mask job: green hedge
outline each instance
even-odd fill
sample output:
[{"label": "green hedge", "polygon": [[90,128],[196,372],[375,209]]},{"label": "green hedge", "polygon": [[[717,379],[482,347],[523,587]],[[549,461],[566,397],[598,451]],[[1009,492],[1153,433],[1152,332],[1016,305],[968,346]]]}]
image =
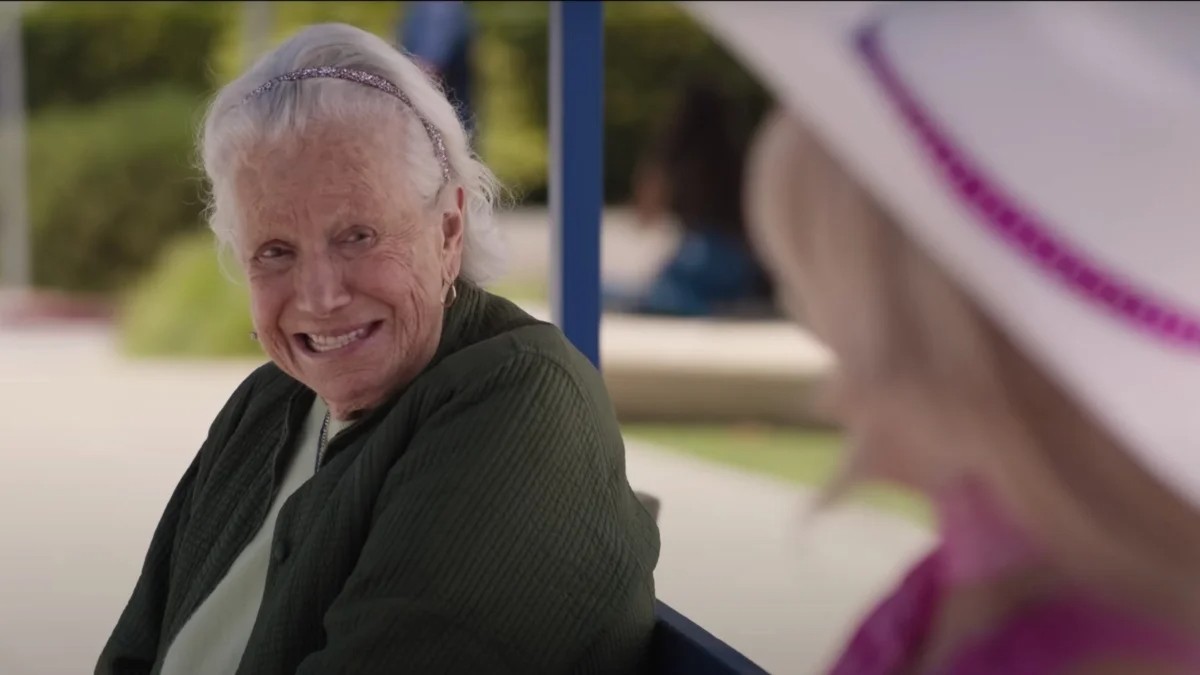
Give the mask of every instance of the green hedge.
[{"label": "green hedge", "polygon": [[126,297],[121,310],[119,339],[123,352],[140,356],[263,356],[260,346],[248,336],[252,329],[247,288],[233,270],[223,272],[219,263],[215,241],[208,230],[183,236],[172,242],[160,260]]},{"label": "green hedge", "polygon": [[32,111],[55,105],[92,103],[151,85],[171,83],[188,90],[209,91],[214,85],[209,59],[233,26],[237,3],[167,2],[45,2],[26,12],[22,21],[26,64],[27,103]]},{"label": "green hedge", "polygon": [[201,176],[194,163],[193,136],[203,102],[191,92],[165,87],[123,95],[93,106],[46,109],[30,122],[28,142],[31,221],[33,225],[34,275],[35,285],[65,290],[107,293],[126,286],[151,264],[165,242],[179,232],[201,227],[203,200]]},{"label": "green hedge", "polygon": [[[766,90],[696,23],[672,3],[661,2],[605,3],[605,144],[605,199],[612,204],[629,198],[632,172],[643,149],[663,123],[684,83],[700,74],[721,83],[745,113],[739,123],[741,134],[749,134],[770,102]],[[518,184],[532,201],[545,199],[547,134],[549,114],[548,83],[548,10],[546,2],[474,2],[473,6],[481,26],[481,49],[476,61],[484,80],[484,148],[501,177],[514,172],[519,176]],[[510,153],[496,154],[495,149],[521,144],[530,148],[517,172],[510,169]],[[515,131],[516,141],[503,137]],[[496,105],[498,96],[508,105]]]},{"label": "green hedge", "polygon": [[[118,2],[96,3],[48,2],[27,13],[24,20],[30,108],[35,111],[53,104],[87,103],[154,84],[171,83],[204,93],[234,76],[242,65],[241,2]],[[670,2],[605,4],[606,199],[615,203],[628,198],[630,175],[640,151],[668,110],[680,83],[700,71],[721,80],[743,103],[746,129],[755,122],[766,104],[766,94],[704,31]],[[503,180],[536,203],[544,200],[547,181],[547,127],[548,11],[546,2],[470,2],[481,31],[475,60],[480,79],[481,152]],[[343,20],[393,40],[396,22],[403,16],[403,2],[273,2],[275,45],[307,23]]]},{"label": "green hedge", "polygon": [[197,228],[201,224],[202,194],[199,172],[193,168],[193,141],[204,99],[216,82],[210,59],[235,33],[238,3],[160,2],[39,2],[23,14],[22,24],[26,63],[27,102],[31,113],[28,138],[30,213],[33,229],[34,283],[41,287],[109,294],[131,284],[152,263],[166,241],[179,232]]}]

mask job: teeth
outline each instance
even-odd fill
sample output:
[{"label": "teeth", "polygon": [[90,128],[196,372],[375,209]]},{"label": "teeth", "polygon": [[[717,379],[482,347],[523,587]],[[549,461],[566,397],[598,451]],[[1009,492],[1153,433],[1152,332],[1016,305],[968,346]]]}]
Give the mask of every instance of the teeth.
[{"label": "teeth", "polygon": [[364,337],[367,331],[367,328],[361,328],[350,333],[337,336],[329,336],[309,334],[306,335],[309,347],[318,352],[329,352],[343,347]]}]

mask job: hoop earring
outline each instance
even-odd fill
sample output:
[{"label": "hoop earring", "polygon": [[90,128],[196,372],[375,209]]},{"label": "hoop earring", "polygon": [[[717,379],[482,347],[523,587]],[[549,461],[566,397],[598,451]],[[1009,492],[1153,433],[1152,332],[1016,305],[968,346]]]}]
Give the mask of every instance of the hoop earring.
[{"label": "hoop earring", "polygon": [[447,291],[443,297],[443,306],[446,308],[450,308],[456,302],[458,295],[457,286],[455,282],[450,282]]},{"label": "hoop earring", "polygon": [[250,331],[249,335],[251,339],[257,341],[258,339],[258,335],[257,331]]}]

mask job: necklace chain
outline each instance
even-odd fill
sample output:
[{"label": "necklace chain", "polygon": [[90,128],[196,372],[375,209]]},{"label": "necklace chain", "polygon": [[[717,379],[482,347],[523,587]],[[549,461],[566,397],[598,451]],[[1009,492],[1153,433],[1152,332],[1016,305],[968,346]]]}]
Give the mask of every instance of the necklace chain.
[{"label": "necklace chain", "polygon": [[328,428],[330,424],[331,413],[327,412],[324,418],[319,435],[315,466],[315,471],[320,471],[324,450],[328,440]]}]

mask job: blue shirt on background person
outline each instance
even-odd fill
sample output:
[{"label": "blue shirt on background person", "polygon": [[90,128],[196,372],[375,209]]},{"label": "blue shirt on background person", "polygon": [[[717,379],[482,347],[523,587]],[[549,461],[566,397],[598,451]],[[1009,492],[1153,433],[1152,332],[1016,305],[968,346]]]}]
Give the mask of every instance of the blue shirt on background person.
[{"label": "blue shirt on background person", "polygon": [[475,27],[466,4],[460,1],[406,1],[399,37],[399,44],[427,69],[436,74],[445,90],[446,96],[456,107],[459,117],[470,136],[475,137],[476,124],[471,89],[473,83],[471,58],[475,35]]}]

